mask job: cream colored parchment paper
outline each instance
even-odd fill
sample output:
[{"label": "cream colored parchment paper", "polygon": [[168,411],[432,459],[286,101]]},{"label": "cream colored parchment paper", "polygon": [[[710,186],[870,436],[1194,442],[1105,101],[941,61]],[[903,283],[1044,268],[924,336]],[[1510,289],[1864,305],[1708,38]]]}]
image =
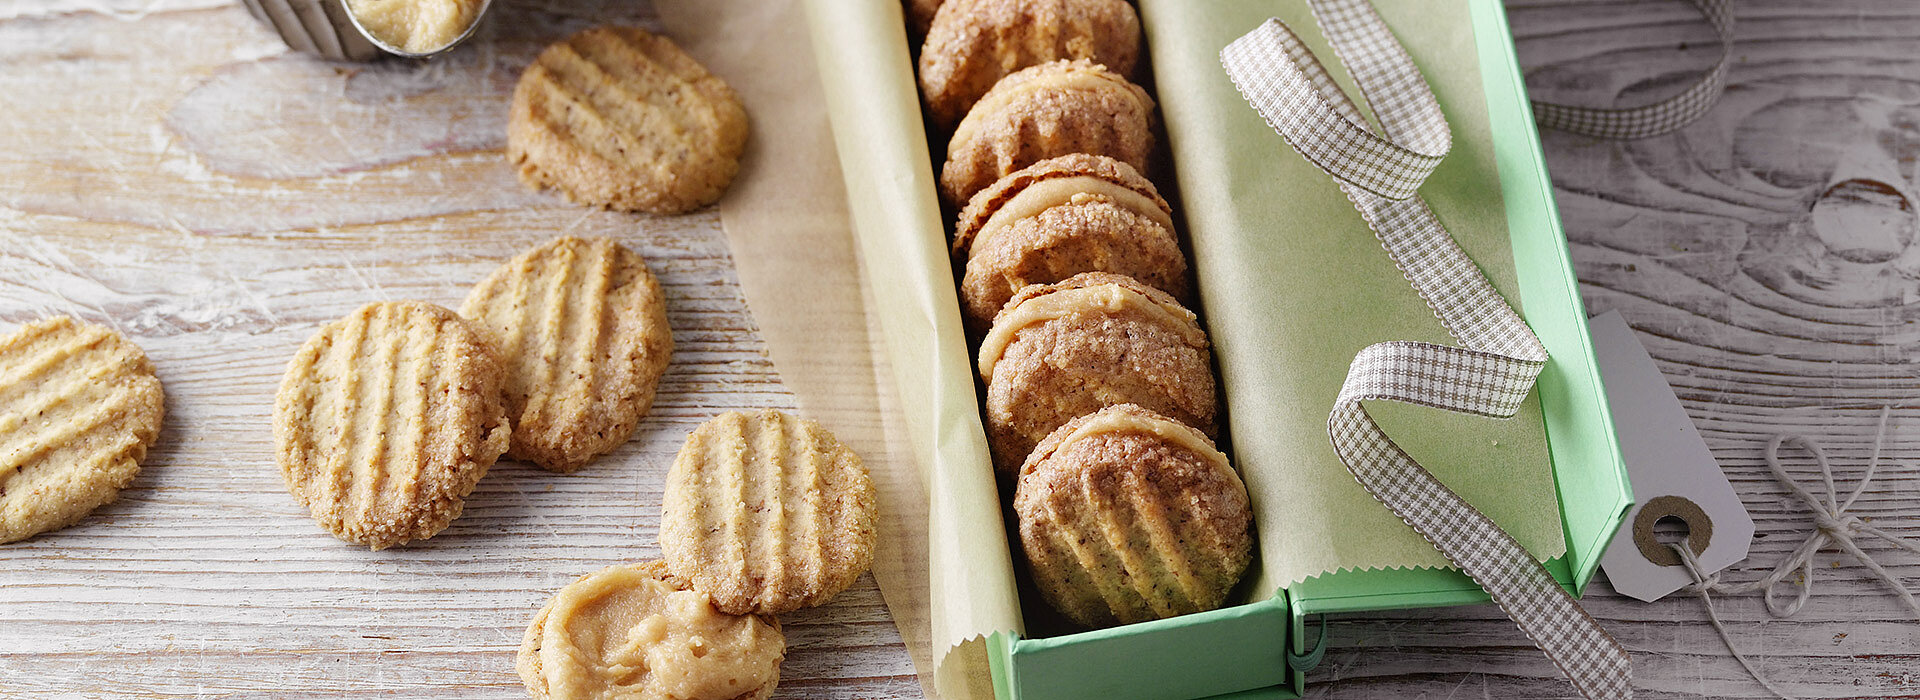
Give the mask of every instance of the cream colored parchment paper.
[{"label": "cream colored parchment paper", "polygon": [[803,8],[802,0],[659,0],[658,8],[671,34],[740,93],[754,126],[740,175],[721,204],[721,215],[744,292],[773,363],[807,415],[824,422],[866,458],[881,496],[881,538],[874,574],[931,697],[991,698],[983,637],[993,631],[1021,629],[1010,557],[959,320],[956,297],[898,1],[834,0]]},{"label": "cream colored parchment paper", "polygon": [[749,112],[752,130],[740,172],[719,207],[740,283],[771,360],[804,416],[820,421],[863,457],[874,478],[879,508],[878,539],[873,574],[929,697],[934,697],[928,574],[928,479],[911,447],[884,346],[856,252],[849,208],[801,0],[660,0],[656,5],[669,34],[736,90]]}]

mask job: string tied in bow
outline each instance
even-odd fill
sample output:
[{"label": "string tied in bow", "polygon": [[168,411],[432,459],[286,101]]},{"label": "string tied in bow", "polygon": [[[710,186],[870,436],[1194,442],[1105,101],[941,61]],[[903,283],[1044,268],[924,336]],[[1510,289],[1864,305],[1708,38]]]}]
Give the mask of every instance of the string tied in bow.
[{"label": "string tied in bow", "polygon": [[[1791,698],[1762,677],[1736,647],[1712,605],[1711,594],[1742,594],[1761,591],[1768,612],[1781,619],[1795,615],[1808,601],[1815,581],[1814,555],[1831,544],[1850,554],[1892,590],[1916,619],[1920,619],[1920,604],[1911,591],[1854,541],[1857,536],[1870,535],[1903,550],[1920,555],[1920,544],[1881,529],[1848,512],[1873,481],[1883,447],[1892,407],[1882,407],[1876,437],[1864,473],[1843,502],[1839,495],[1832,466],[1819,442],[1802,435],[1774,435],[1768,442],[1764,458],[1775,479],[1806,505],[1813,514],[1815,529],[1761,579],[1743,584],[1722,584],[1717,573],[1707,575],[1689,547],[1669,543],[1696,582],[1685,589],[1698,595],[1707,607],[1709,619],[1736,660],[1756,681],[1781,698]],[[1788,472],[1780,459],[1781,448],[1789,443],[1809,453],[1819,468],[1827,497],[1823,500]],[[1789,602],[1781,603],[1774,597],[1776,587],[1796,572],[1801,574],[1797,593]]]}]

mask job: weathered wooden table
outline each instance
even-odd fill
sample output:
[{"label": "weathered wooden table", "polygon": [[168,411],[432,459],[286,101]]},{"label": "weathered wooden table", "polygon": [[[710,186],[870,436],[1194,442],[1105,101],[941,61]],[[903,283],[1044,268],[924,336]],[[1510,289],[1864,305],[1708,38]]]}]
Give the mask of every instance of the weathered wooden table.
[{"label": "weathered wooden table", "polygon": [[[134,487],[76,528],[0,548],[0,697],[524,697],[511,658],[529,614],[559,585],[608,563],[652,557],[662,475],[686,430],[719,410],[792,405],[765,355],[736,283],[715,213],[659,219],[588,211],[522,189],[501,157],[506,97],[519,70],[544,42],[596,21],[654,22],[646,3],[509,1],[472,47],[430,64],[333,65],[290,55],[230,0],[0,0],[0,329],[61,312],[116,326],[147,348],[169,390],[167,427]],[[1590,310],[1621,309],[1657,358],[1759,523],[1754,566],[1782,557],[1811,525],[1807,513],[1770,479],[1758,454],[1767,434],[1790,430],[1822,436],[1844,468],[1863,461],[1880,405],[1896,406],[1887,469],[1855,510],[1899,534],[1920,535],[1920,378],[1920,249],[1913,246],[1920,154],[1920,5],[1882,2],[1743,2],[1733,88],[1711,116],[1677,135],[1624,145],[1549,133],[1545,143]],[[678,348],[654,409],[629,444],[576,475],[558,476],[505,461],[480,485],[464,516],[438,538],[394,552],[364,552],[323,534],[285,492],[272,459],[268,412],[284,361],[317,326],[371,300],[419,299],[452,305],[500,259],[560,232],[614,236],[645,255],[665,285]],[[1336,617],[1327,663],[1311,677],[1314,696],[1563,696],[1551,666],[1491,606]],[[1755,596],[1719,602],[1738,640],[1773,680],[1800,696],[1920,696],[1920,626],[1844,555],[1822,554],[1813,602],[1794,619],[1771,621]],[[1540,96],[1595,104],[1665,95],[1713,58],[1711,34],[1692,11],[1668,0],[1577,2],[1508,1],[1529,82]],[[791,646],[779,697],[916,698],[921,690],[875,588],[867,579],[828,606],[784,618]],[[1614,595],[1603,581],[1589,589],[1587,607],[1635,653],[1637,683],[1646,697],[1758,696],[1688,597],[1647,605]],[[1815,214],[1822,195],[1846,178],[1882,183],[1840,189],[1890,211],[1871,230],[1838,226]],[[1892,572],[1920,584],[1920,560],[1883,555]]]}]

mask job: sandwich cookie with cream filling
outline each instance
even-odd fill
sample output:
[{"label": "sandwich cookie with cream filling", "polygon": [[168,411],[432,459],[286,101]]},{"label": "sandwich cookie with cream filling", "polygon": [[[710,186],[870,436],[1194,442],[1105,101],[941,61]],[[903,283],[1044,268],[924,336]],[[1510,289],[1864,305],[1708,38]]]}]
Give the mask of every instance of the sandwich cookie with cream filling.
[{"label": "sandwich cookie with cream filling", "polygon": [[1154,141],[1151,131],[1154,103],[1143,89],[1105,67],[1086,60],[1061,60],[1025,68],[1004,78],[973,106],[952,134],[940,179],[942,194],[957,207],[1000,178],[1041,160],[1073,153],[1103,154],[1143,171]]},{"label": "sandwich cookie with cream filling", "polygon": [[[1139,19],[1133,7],[1123,0],[951,0],[940,4],[928,23],[919,60],[918,73],[922,92],[935,122],[944,129],[959,121],[971,106],[1008,74],[1026,67],[1061,59],[1087,59],[1126,77],[1132,74],[1142,46]],[[921,11],[922,0],[909,0],[910,15]]]},{"label": "sandwich cookie with cream filling", "polygon": [[1050,604],[1078,623],[1094,627],[1147,621],[1219,608],[1251,562],[1251,511],[1245,486],[1226,458],[1204,435],[1188,426],[1138,406],[1122,404],[1070,421],[1047,436],[1022,466],[1014,502],[1021,543],[1037,586]]},{"label": "sandwich cookie with cream filling", "polygon": [[1074,153],[1038,162],[1007,176],[975,195],[957,219],[954,252],[965,264],[960,296],[970,330],[980,334],[1012,296],[1027,285],[1055,283],[1082,272],[1099,271],[1126,275],[1182,300],[1190,298],[1187,263],[1173,232],[1171,210],[1152,183],[1127,164],[1104,156]]},{"label": "sandwich cookie with cream filling", "polygon": [[1131,403],[1170,417],[1210,435],[1215,434],[1215,382],[1211,371],[1209,341],[1194,315],[1167,294],[1124,276],[1090,271],[1058,283],[1025,287],[1000,313],[979,348],[978,369],[987,386],[985,408],[988,436],[997,468],[1009,472],[1025,461],[1035,444],[1066,422],[1115,404]]}]

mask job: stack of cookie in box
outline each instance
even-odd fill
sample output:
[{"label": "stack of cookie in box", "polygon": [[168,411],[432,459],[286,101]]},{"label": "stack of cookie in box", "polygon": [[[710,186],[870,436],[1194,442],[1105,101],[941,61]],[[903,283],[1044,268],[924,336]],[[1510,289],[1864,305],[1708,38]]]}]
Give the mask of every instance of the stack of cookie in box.
[{"label": "stack of cookie in box", "polygon": [[[963,314],[985,388],[984,417],[994,464],[1010,490],[1022,548],[1035,584],[1049,604],[1079,624],[1096,627],[1170,617],[1220,607],[1250,562],[1251,519],[1246,488],[1215,443],[1217,399],[1208,338],[1191,309],[1193,287],[1170,207],[1145,172],[1154,148],[1154,101],[1133,79],[1143,43],[1136,11],[1124,0],[945,0],[926,21],[918,68],[925,109],[947,151],[939,179],[942,197],[958,212],[952,232]],[[927,2],[908,2],[909,18],[926,18]]]}]

